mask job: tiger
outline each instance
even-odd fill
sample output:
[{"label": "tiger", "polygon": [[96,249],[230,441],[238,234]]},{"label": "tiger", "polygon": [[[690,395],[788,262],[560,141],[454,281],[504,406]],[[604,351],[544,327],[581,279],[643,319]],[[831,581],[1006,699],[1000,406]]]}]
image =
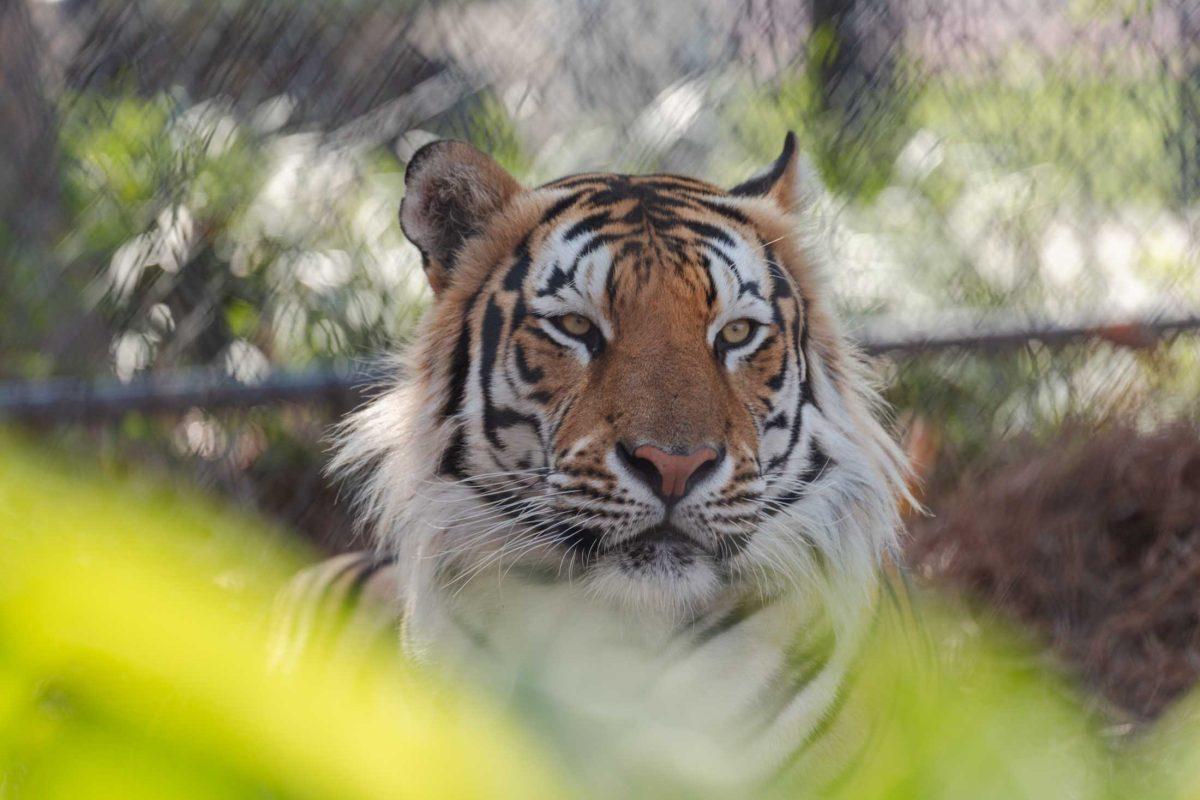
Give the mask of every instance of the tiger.
[{"label": "tiger", "polygon": [[399,217],[404,234],[417,248],[432,297],[428,308],[385,385],[338,427],[329,471],[355,486],[354,512],[376,548],[317,566],[297,583],[293,607],[313,609],[322,590],[373,596],[399,646],[415,663],[528,662],[533,651],[575,702],[620,672],[619,686],[600,704],[611,718],[613,697],[637,698],[642,718],[682,730],[699,718],[724,741],[751,742],[729,760],[757,775],[777,774],[807,751],[851,749],[836,731],[857,655],[879,606],[884,566],[896,555],[908,471],[865,361],[844,336],[834,315],[814,226],[819,180],[790,132],[774,164],[732,189],[673,174],[582,173],[527,189],[490,157],[466,142],[440,139],[419,149],[407,164]]}]

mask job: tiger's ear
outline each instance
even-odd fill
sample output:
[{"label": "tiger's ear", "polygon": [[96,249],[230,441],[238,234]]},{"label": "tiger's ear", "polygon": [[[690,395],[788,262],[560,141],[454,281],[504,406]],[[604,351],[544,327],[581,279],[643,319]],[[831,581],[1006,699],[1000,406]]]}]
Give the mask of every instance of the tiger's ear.
[{"label": "tiger's ear", "polygon": [[796,133],[789,131],[785,136],[782,152],[771,166],[750,179],[730,189],[730,194],[743,197],[765,197],[771,199],[786,213],[803,210],[811,200],[816,178],[812,165],[798,150]]},{"label": "tiger's ear", "polygon": [[417,150],[408,163],[405,178],[405,193],[400,210],[401,226],[406,236],[421,252],[424,271],[436,296],[447,286],[461,248],[468,239],[482,230],[489,219],[504,207],[522,187],[490,157],[465,142],[444,140],[430,143]]}]

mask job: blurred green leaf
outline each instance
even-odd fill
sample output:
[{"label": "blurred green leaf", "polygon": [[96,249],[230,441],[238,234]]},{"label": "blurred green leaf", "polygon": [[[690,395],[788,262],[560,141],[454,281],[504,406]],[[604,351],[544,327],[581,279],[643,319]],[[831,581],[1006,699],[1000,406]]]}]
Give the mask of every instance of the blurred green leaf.
[{"label": "blurred green leaf", "polygon": [[284,555],[256,521],[174,493],[151,481],[89,478],[30,452],[24,444],[5,435],[0,471],[0,562],[7,579],[0,587],[0,650],[16,669],[1,671],[0,783],[23,797],[277,796],[282,797],[559,797],[537,756],[481,702],[436,688],[397,659],[393,651],[368,650],[353,657],[316,653],[287,672],[269,672],[263,617],[283,575],[299,562]]},{"label": "blurred green leaf", "polygon": [[[0,733],[0,785],[12,797],[564,797],[559,768],[485,702],[435,683],[401,662],[393,648],[309,652],[292,671],[269,672],[263,620],[270,599],[299,559],[259,522],[142,476],[105,477],[41,452],[16,436],[3,434],[0,462]],[[1168,800],[1196,796],[1200,734],[1192,702],[1155,732],[1121,752],[1106,744],[1072,690],[1019,639],[980,627],[974,617],[916,595],[920,625],[888,604],[853,683],[850,703],[866,711],[867,748],[828,796],[861,800],[892,798],[1120,798],[1132,796]],[[812,797],[809,767],[786,773],[760,793],[766,797]],[[690,796],[656,782],[634,792],[646,796]],[[556,734],[585,744],[586,729]]]}]

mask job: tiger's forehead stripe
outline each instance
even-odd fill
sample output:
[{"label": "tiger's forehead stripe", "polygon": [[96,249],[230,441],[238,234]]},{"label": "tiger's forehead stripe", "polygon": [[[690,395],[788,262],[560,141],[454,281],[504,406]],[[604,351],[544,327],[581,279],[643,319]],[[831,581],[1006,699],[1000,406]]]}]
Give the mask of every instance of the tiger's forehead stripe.
[{"label": "tiger's forehead stripe", "polygon": [[[540,190],[558,195],[541,216],[534,235],[539,262],[533,269],[538,297],[553,297],[563,292],[598,309],[615,304],[620,296],[635,297],[647,287],[653,267],[670,268],[711,308],[717,301],[726,306],[746,295],[765,301],[764,286],[779,287],[785,297],[792,293],[785,277],[778,270],[772,275],[767,247],[747,216],[717,188],[701,181],[666,175],[636,176],[586,173],[549,184]],[[599,272],[598,261],[606,266],[605,297],[599,296],[594,279]],[[597,251],[607,255],[589,260]]]}]

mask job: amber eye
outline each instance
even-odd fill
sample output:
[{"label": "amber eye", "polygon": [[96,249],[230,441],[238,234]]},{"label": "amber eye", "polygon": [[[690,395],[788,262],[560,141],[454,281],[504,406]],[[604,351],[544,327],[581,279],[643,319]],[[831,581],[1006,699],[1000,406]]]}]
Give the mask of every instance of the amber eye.
[{"label": "amber eye", "polygon": [[581,338],[587,336],[594,326],[591,320],[581,315],[573,313],[569,313],[558,318],[558,322],[562,329],[571,335]]},{"label": "amber eye", "polygon": [[720,344],[732,347],[743,343],[749,339],[758,323],[749,319],[740,319],[728,323],[721,329],[718,336]]}]

